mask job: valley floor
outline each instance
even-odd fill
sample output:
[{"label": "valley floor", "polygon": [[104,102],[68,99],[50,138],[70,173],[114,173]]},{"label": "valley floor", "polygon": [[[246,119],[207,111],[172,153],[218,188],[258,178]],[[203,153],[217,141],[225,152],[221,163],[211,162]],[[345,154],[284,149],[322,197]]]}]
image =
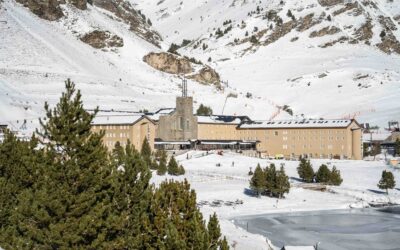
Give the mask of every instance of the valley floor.
[{"label": "valley floor", "polygon": [[[167,178],[182,179],[186,178],[197,192],[197,199],[205,218],[214,212],[218,214],[223,234],[226,235],[233,249],[268,249],[267,240],[264,236],[252,234],[234,225],[234,219],[246,215],[256,215],[272,213],[288,213],[293,212],[359,208],[366,207],[370,203],[389,202],[400,203],[400,189],[389,190],[389,197],[376,187],[384,169],[389,169],[383,161],[320,160],[311,160],[315,172],[322,163],[328,164],[330,168],[334,165],[340,170],[344,181],[340,187],[329,187],[327,192],[314,191],[302,188],[302,184],[298,179],[297,169],[298,161],[283,161],[252,158],[233,153],[225,153],[221,156],[213,153],[207,155],[203,152],[192,152],[176,157],[185,168],[186,174],[182,177],[156,176],[154,172],[153,182],[158,183]],[[264,197],[259,198],[249,195],[249,178],[248,174],[250,166],[254,170],[258,163],[264,167],[274,162],[278,168],[283,163],[292,186],[285,199],[279,200],[274,198]],[[400,171],[392,169],[397,183],[400,183]],[[220,167],[215,166],[219,163]]]}]

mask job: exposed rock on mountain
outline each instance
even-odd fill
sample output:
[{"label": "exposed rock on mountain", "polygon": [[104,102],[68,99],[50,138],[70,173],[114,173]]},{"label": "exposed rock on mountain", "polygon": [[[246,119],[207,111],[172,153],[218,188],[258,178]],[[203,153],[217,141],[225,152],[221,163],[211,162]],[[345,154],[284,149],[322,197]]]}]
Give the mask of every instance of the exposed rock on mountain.
[{"label": "exposed rock on mountain", "polygon": [[140,11],[136,11],[128,1],[120,0],[93,0],[93,5],[106,10],[112,13],[117,17],[121,19],[126,23],[130,25],[130,29],[138,35],[149,42],[159,47],[160,47],[159,42],[163,40],[160,35],[150,27],[151,21],[144,16]]},{"label": "exposed rock on mountain", "polygon": [[333,6],[335,5],[344,3],[344,0],[318,0],[318,2],[322,5],[320,6],[328,7]]},{"label": "exposed rock on mountain", "polygon": [[18,2],[22,4],[26,7],[30,9],[31,12],[35,14],[41,18],[52,21],[57,20],[63,16],[65,16],[64,15],[60,7],[60,2],[57,0],[15,0]]},{"label": "exposed rock on mountain", "polygon": [[177,55],[161,52],[163,53],[153,53],[153,52],[146,55],[142,60],[154,68],[163,72],[180,75],[183,74],[188,74],[193,72],[193,69],[189,60],[185,58],[181,57],[178,57]]},{"label": "exposed rock on mountain", "polygon": [[66,15],[62,10],[60,6],[62,4],[70,4],[81,10],[86,10],[88,2],[96,7],[104,9],[114,14],[118,18],[129,25],[130,25],[130,30],[136,33],[140,37],[153,44],[160,47],[159,42],[163,40],[158,33],[151,28],[151,21],[144,16],[140,11],[136,11],[128,1],[124,0],[90,0],[89,2],[86,0],[15,0],[20,3],[21,3],[26,7],[30,9],[30,11],[42,18],[48,20],[53,21],[57,20]]},{"label": "exposed rock on mountain", "polygon": [[122,38],[116,35],[111,34],[109,31],[104,31],[96,30],[86,34],[80,38],[81,40],[82,41],[97,49],[100,49],[114,47],[123,47],[124,43]]},{"label": "exposed rock on mountain", "polygon": [[[216,87],[220,87],[220,77],[218,73],[213,69],[209,66],[200,64],[194,67],[188,58],[165,52],[157,53],[152,52],[145,56],[142,60],[152,67],[160,71],[172,74],[179,75],[183,75],[188,78],[196,81],[203,84],[211,85],[215,85]],[[198,71],[195,69],[201,67]]]},{"label": "exposed rock on mountain", "polygon": [[192,79],[200,83],[210,85],[214,85],[218,88],[220,88],[220,82],[221,80],[219,75],[215,70],[208,66],[206,66],[199,71],[199,72],[193,75],[188,76],[189,79]]},{"label": "exposed rock on mountain", "polygon": [[329,27],[325,27],[318,31],[314,31],[310,34],[310,38],[321,37],[327,35],[332,35],[337,33],[341,31],[338,27],[333,26]]},{"label": "exposed rock on mountain", "polygon": [[82,10],[86,10],[87,8],[87,0],[69,0],[71,4],[72,4],[77,8]]}]

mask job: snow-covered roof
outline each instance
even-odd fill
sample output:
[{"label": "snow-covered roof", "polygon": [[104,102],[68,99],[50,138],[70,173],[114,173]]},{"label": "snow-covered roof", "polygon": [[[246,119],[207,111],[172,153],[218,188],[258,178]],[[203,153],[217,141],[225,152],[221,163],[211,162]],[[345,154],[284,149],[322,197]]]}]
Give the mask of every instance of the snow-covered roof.
[{"label": "snow-covered roof", "polygon": [[212,123],[223,124],[233,124],[237,125],[241,124],[243,120],[249,120],[249,118],[244,116],[236,116],[216,115],[212,115],[210,116],[197,116],[198,119],[198,123],[207,123],[214,124]]},{"label": "snow-covered roof", "polygon": [[147,116],[142,115],[138,115],[132,114],[130,115],[98,115],[93,119],[92,124],[93,125],[126,125],[133,124],[140,120],[142,118]]},{"label": "snow-covered roof", "polygon": [[383,141],[387,139],[391,136],[391,133],[389,132],[383,131],[383,132],[365,133],[364,132],[362,136],[363,142],[379,141]]},{"label": "snow-covered roof", "polygon": [[293,120],[271,121],[257,121],[250,123],[241,124],[240,128],[246,129],[255,128],[343,128],[349,126],[353,120],[345,119],[347,120]]}]

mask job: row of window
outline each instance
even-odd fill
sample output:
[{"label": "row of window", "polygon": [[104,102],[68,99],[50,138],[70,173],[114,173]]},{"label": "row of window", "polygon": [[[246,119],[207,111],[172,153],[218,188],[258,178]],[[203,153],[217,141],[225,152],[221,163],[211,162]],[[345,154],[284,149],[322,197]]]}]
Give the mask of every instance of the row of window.
[{"label": "row of window", "polygon": [[121,125],[123,126],[117,125],[101,125],[99,126],[100,130],[109,130],[116,129],[127,130],[131,127],[127,125]]},{"label": "row of window", "polygon": [[[116,138],[118,135],[118,133],[106,133],[105,136],[107,138]],[[127,133],[119,133],[119,137],[122,138],[126,138],[130,135]]]},{"label": "row of window", "polygon": [[[326,149],[331,150],[333,149],[333,145],[329,145],[321,144],[320,147],[320,149],[323,149],[328,148]],[[299,147],[302,147],[303,149],[312,148],[313,148],[313,145],[311,144],[309,145],[303,145]],[[288,145],[287,144],[283,144],[285,145],[282,145],[282,149],[288,149]],[[341,145],[341,150],[344,150],[345,148],[345,146],[343,145]],[[296,148],[296,145],[291,145],[292,150],[293,149]]]},{"label": "row of window", "polygon": [[[312,140],[312,139],[316,140],[320,139],[321,140],[325,140],[325,137],[321,136],[321,137],[316,136],[312,136],[308,137],[304,136],[305,137],[298,136],[297,139],[300,140]],[[337,141],[341,140],[345,140],[345,138],[344,136],[342,137],[337,136],[336,139]],[[330,136],[326,138],[329,140],[335,140],[335,138],[334,136]],[[282,141],[286,141],[290,138],[286,136],[285,136],[281,138],[284,140]],[[296,137],[291,137],[292,140],[296,140]],[[270,139],[268,138],[270,137],[266,137],[266,140]]]}]

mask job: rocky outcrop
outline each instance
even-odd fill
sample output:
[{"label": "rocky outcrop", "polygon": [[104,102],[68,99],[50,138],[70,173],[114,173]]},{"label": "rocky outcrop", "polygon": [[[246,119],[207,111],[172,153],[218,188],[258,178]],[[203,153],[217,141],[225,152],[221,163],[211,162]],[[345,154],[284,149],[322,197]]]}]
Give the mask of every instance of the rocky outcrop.
[{"label": "rocky outcrop", "polygon": [[184,76],[189,79],[191,79],[200,83],[210,85],[214,85],[220,88],[220,76],[215,70],[210,67],[202,64],[195,66],[199,68],[199,70],[195,72],[195,69],[192,64],[188,58],[165,52],[157,53],[152,52],[145,56],[142,60],[152,67],[160,71],[168,73],[177,75]]},{"label": "rocky outcrop", "polygon": [[318,0],[319,4],[324,7],[329,7],[334,6],[339,4],[343,4],[344,2],[344,0]]},{"label": "rocky outcrop", "polygon": [[136,11],[128,1],[122,0],[92,0],[93,5],[106,10],[112,13],[119,18],[129,25],[130,25],[130,29],[142,38],[160,48],[159,42],[163,40],[160,35],[156,31],[152,30],[150,25],[148,21],[144,15],[138,11]]},{"label": "rocky outcrop", "polygon": [[310,35],[309,37],[311,38],[320,37],[328,35],[332,35],[337,33],[341,31],[338,27],[332,26],[327,26],[318,31],[313,31]]},{"label": "rocky outcrop", "polygon": [[355,9],[358,9],[359,7],[358,2],[354,2],[352,3],[348,3],[342,8],[333,12],[333,16],[336,16],[348,11]]},{"label": "rocky outcrop", "polygon": [[51,21],[53,21],[57,20],[63,16],[65,16],[64,15],[60,7],[60,2],[57,0],[15,0],[18,2],[22,4],[26,7],[33,13],[41,18]]},{"label": "rocky outcrop", "polygon": [[154,68],[163,72],[180,75],[185,74],[183,75],[188,74],[193,72],[193,69],[189,60],[183,57],[179,57],[176,55],[169,53],[161,52],[163,53],[154,53],[152,52],[145,56],[144,55],[143,61]]},{"label": "rocky outcrop", "polygon": [[296,30],[300,32],[302,32],[309,29],[310,28],[322,22],[321,18],[314,18],[314,14],[312,13],[307,15],[306,16],[301,18],[297,21],[298,25]]},{"label": "rocky outcrop", "polygon": [[370,40],[373,36],[373,32],[372,30],[373,26],[371,21],[370,19],[358,29],[356,30],[355,35],[357,40],[360,41],[366,41]]},{"label": "rocky outcrop", "polygon": [[87,0],[69,0],[69,2],[77,8],[82,10],[86,10],[87,8]]},{"label": "rocky outcrop", "polygon": [[193,75],[187,76],[187,78],[192,79],[200,83],[210,85],[214,85],[218,87],[219,89],[220,85],[220,82],[221,80],[219,75],[215,70],[208,66],[206,66],[203,68],[197,73]]},{"label": "rocky outcrop", "polygon": [[124,43],[122,38],[116,35],[111,34],[110,32],[106,31],[104,31],[96,30],[86,34],[79,39],[84,42],[97,49],[109,48],[118,47],[123,47]]},{"label": "rocky outcrop", "polygon": [[382,38],[382,42],[378,44],[377,45],[378,48],[384,52],[388,54],[390,54],[394,52],[398,54],[400,54],[400,43],[393,34],[394,33],[390,32],[383,37]]}]

